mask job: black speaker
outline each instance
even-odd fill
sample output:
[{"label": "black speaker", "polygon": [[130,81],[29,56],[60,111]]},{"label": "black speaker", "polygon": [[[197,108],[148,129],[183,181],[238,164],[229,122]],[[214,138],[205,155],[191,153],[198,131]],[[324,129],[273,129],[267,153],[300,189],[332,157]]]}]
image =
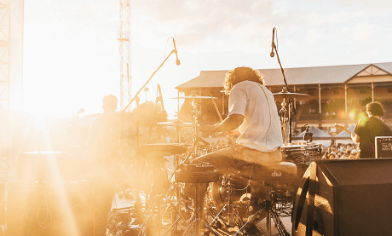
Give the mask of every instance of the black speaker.
[{"label": "black speaker", "polygon": [[7,225],[6,236],[92,236],[93,228],[92,196],[91,185],[87,180],[82,182],[58,183],[40,183],[28,185],[20,184],[12,184],[7,196],[7,206],[6,219]]},{"label": "black speaker", "polygon": [[392,235],[392,225],[390,222],[392,218],[392,159],[354,159],[350,160],[329,160],[313,162],[306,171],[298,190],[294,205],[292,228],[292,236],[307,235],[343,236],[350,235],[360,236],[379,235]]}]

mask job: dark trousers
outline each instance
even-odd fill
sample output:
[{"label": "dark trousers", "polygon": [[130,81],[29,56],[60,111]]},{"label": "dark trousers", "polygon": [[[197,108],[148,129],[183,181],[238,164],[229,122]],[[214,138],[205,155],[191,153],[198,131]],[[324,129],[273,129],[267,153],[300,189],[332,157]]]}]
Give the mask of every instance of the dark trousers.
[{"label": "dark trousers", "polygon": [[358,154],[360,159],[369,158],[373,158],[374,160],[375,156],[375,151],[363,150],[361,150]]}]

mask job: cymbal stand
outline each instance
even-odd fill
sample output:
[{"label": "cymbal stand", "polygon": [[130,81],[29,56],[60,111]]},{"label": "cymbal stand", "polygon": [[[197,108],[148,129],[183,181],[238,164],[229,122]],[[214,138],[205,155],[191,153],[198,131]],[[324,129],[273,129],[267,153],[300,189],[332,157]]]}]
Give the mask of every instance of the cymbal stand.
[{"label": "cymbal stand", "polygon": [[[285,106],[287,105],[285,102],[285,97],[282,104],[282,108],[283,110],[283,105],[284,103],[285,113],[284,117],[283,130],[286,130],[282,133],[284,134],[284,138],[283,139],[284,143],[291,143],[291,117],[291,106],[289,102],[289,106],[288,113],[287,115],[287,110]],[[283,67],[282,67],[280,59],[277,48],[274,42],[274,36],[276,39],[277,43],[278,42],[277,31],[275,27],[273,28],[272,37],[272,42],[271,44],[272,48],[271,57],[275,57],[273,52],[275,51],[277,58],[283,77],[285,85],[282,90],[282,92],[290,92],[289,89],[285,75]],[[287,122],[288,120],[289,124],[287,126]],[[275,32],[276,32],[276,36],[275,36]]]},{"label": "cymbal stand", "polygon": [[[285,87],[287,90],[288,93],[289,91],[288,86],[285,75],[284,70],[281,64],[280,58],[278,53],[277,48],[274,42],[274,40],[272,40],[272,45],[271,43],[272,49],[273,52],[275,49],[276,56],[277,54],[277,58],[282,74],[284,79]],[[278,31],[276,29],[274,26],[273,30],[273,34],[272,36],[274,39],[275,35],[274,33]],[[273,55],[275,54],[271,53],[271,57],[275,56]],[[276,40],[277,38],[277,32],[276,34]]]},{"label": "cymbal stand", "polygon": [[[193,121],[195,125],[194,131],[194,135],[197,136],[198,136],[198,117],[202,116],[201,115],[201,111],[200,106],[201,106],[201,102],[197,101],[195,100],[197,99],[193,99],[192,104],[193,110],[191,111],[193,114]],[[194,152],[196,155],[197,151],[197,144],[196,146],[197,140],[195,136],[193,144]]]},{"label": "cymbal stand", "polygon": [[[286,99],[287,98],[283,98],[283,102],[281,103],[282,107],[279,112],[279,113],[281,120],[283,137],[283,141],[286,145],[286,143],[291,143],[292,139],[292,118],[293,118],[292,114],[294,113],[295,116],[294,102],[291,98],[287,104]],[[284,86],[281,92],[283,93],[287,93],[288,91],[289,90],[285,87]]]},{"label": "cymbal stand", "polygon": [[226,211],[227,211],[228,217],[228,223],[227,225],[231,227],[234,227],[236,223],[236,218],[240,225],[244,224],[243,223],[242,220],[238,215],[238,211],[236,211],[236,208],[231,197],[234,191],[233,186],[232,180],[232,176],[233,175],[229,174],[228,179],[228,187],[229,187],[227,191],[229,192],[228,197],[228,204],[226,204],[222,207],[220,211],[208,225],[209,225],[209,228],[212,228],[212,225],[219,219],[220,219],[222,214]]},{"label": "cymbal stand", "polygon": [[289,120],[288,118],[289,124],[289,143],[293,142],[292,141],[292,122],[293,122],[292,120],[294,114],[294,118],[296,114],[296,110],[294,104],[295,104],[295,100],[292,98],[290,98],[289,101]]},{"label": "cymbal stand", "polygon": [[282,107],[279,113],[281,119],[283,138],[283,143],[288,143],[289,141],[289,133],[290,125],[288,121],[289,119],[289,113],[287,108],[287,104],[285,100],[285,98],[283,98],[283,102],[281,103]]}]

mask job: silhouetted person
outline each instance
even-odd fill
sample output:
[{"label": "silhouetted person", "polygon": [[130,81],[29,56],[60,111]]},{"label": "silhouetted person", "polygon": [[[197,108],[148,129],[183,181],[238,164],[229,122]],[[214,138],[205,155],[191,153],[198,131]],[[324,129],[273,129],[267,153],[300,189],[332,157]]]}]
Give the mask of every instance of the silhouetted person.
[{"label": "silhouetted person", "polygon": [[384,109],[381,103],[377,102],[373,102],[366,105],[366,110],[368,117],[359,120],[354,130],[355,134],[351,134],[352,139],[355,143],[359,143],[359,158],[375,158],[375,136],[391,136],[392,132],[391,128],[380,119],[385,113]]},{"label": "silhouetted person", "polygon": [[95,221],[95,236],[102,236],[106,235],[106,230],[108,214],[111,209],[112,201],[115,191],[115,185],[116,183],[115,176],[118,169],[120,156],[119,145],[121,130],[121,121],[115,117],[115,110],[117,110],[117,98],[113,95],[108,95],[103,98],[103,103],[102,107],[105,112],[98,118],[93,123],[89,134],[89,138],[87,146],[87,150],[92,164],[92,175],[93,197]]}]

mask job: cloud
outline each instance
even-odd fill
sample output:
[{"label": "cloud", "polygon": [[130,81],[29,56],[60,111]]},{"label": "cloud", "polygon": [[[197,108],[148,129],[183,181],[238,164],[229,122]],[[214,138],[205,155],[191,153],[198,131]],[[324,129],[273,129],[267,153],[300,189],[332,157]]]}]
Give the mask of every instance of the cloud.
[{"label": "cloud", "polygon": [[354,29],[353,36],[354,39],[361,42],[368,41],[371,37],[373,33],[373,31],[375,27],[374,25],[370,24],[367,22],[364,22],[357,24]]},{"label": "cloud", "polygon": [[321,29],[312,28],[308,30],[305,36],[305,38],[306,38],[308,42],[313,43],[321,37],[323,36],[324,32],[324,31],[325,30]]},{"label": "cloud", "polygon": [[344,6],[349,7],[352,5],[355,0],[337,0],[338,3]]},{"label": "cloud", "polygon": [[136,38],[138,34],[147,34],[143,28],[155,28],[148,40],[152,41],[154,37],[167,36],[174,36],[179,45],[189,51],[214,51],[237,50],[249,52],[269,50],[272,31],[274,26],[282,30],[294,31],[292,26],[296,24],[306,24],[306,19],[303,17],[305,10],[300,7],[285,10],[284,1],[258,0],[234,1],[212,0],[193,0],[179,1],[171,0],[163,1],[144,0],[144,1],[135,1],[134,6],[133,18],[143,18],[143,20],[138,20],[139,25],[133,32]]},{"label": "cloud", "polygon": [[359,5],[363,4],[365,6],[369,8],[381,10],[383,11],[388,10],[389,7],[392,7],[392,1],[388,0],[336,0],[337,3],[346,7],[352,7],[355,5]]}]

